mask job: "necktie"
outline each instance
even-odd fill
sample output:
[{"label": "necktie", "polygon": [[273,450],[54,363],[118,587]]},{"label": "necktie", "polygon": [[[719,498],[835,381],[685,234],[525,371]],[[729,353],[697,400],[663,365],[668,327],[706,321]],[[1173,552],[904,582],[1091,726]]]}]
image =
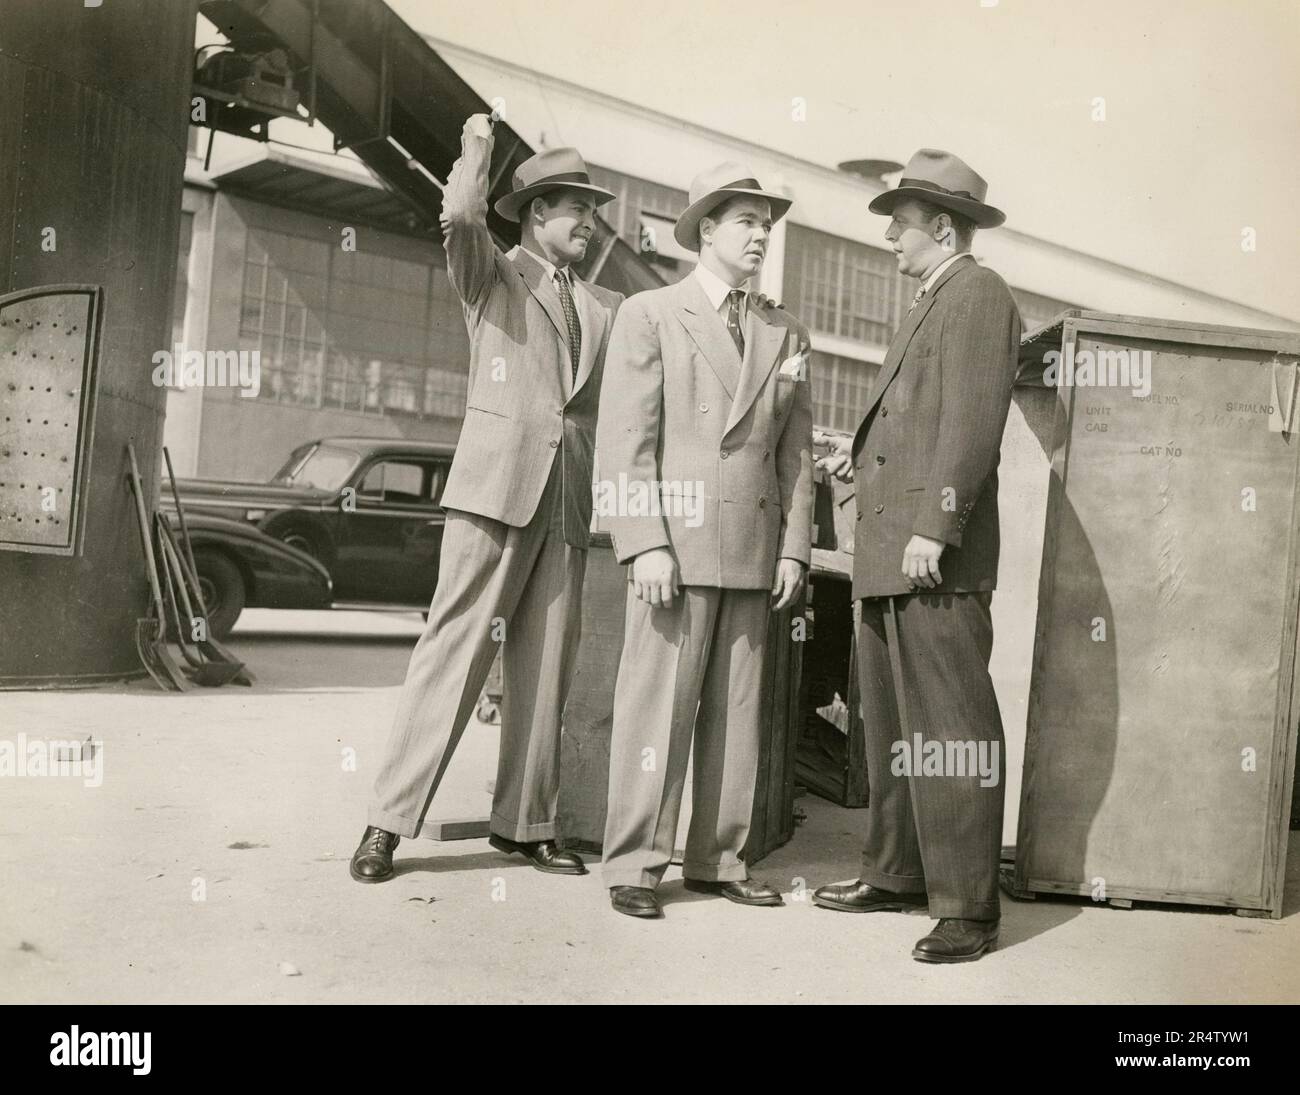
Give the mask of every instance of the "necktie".
[{"label": "necktie", "polygon": [[908,310],[909,315],[913,311],[922,300],[926,292],[926,289],[924,283],[917,291],[912,300]]},{"label": "necktie", "polygon": [[742,359],[744,355],[744,338],[741,320],[741,304],[745,295],[744,290],[738,289],[729,290],[728,297],[727,328]]},{"label": "necktie", "polygon": [[563,272],[556,270],[555,279],[568,329],[572,379],[575,385],[579,363],[581,344],[581,330],[576,308],[567,276]]}]

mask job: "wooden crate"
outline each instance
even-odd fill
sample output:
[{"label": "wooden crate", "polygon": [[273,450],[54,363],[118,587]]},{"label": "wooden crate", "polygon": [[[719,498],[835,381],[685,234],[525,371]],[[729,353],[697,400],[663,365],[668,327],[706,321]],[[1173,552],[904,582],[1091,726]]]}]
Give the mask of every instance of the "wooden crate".
[{"label": "wooden crate", "polygon": [[[614,686],[622,647],[626,591],[626,568],[616,562],[607,533],[595,533],[588,556],[583,595],[582,634],[574,680],[564,716],[559,817],[565,846],[587,851],[600,851],[605,824]],[[800,722],[799,687],[803,643],[792,641],[792,618],[803,613],[802,601],[772,617],[763,680],[766,724],[746,860],[752,864],[790,839],[793,833],[794,755]]]},{"label": "wooden crate", "polygon": [[1296,767],[1297,497],[1300,469],[1300,397],[1295,396],[1300,339],[1294,335],[1071,311],[1025,341],[1022,358],[1028,380],[1043,369],[1045,352],[1150,352],[1151,390],[1147,399],[1115,386],[1059,389],[1019,816],[1015,885],[1021,891],[1218,906],[1280,917],[1288,819]]}]

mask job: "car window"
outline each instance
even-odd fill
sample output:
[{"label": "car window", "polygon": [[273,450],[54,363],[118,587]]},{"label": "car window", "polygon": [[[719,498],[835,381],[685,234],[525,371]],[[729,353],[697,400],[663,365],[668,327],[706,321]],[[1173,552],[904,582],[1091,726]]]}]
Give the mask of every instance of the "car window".
[{"label": "car window", "polygon": [[430,463],[398,460],[385,460],[377,463],[367,470],[359,487],[359,497],[375,502],[403,505],[432,505],[440,498],[442,485],[441,466]]}]

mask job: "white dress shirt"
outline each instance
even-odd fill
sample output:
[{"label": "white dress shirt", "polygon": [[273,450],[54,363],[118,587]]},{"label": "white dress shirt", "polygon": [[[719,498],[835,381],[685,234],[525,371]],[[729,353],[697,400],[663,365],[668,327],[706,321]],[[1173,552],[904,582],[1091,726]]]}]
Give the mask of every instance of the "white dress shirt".
[{"label": "white dress shirt", "polygon": [[[745,290],[745,286],[730,286],[702,263],[698,263],[694,272],[710,303],[719,314],[725,324],[727,319],[728,305],[728,294],[735,289]],[[748,301],[747,291],[741,301],[740,314],[742,331],[747,321]]]},{"label": "white dress shirt", "polygon": [[946,269],[956,261],[966,255],[970,254],[970,252],[958,252],[958,253],[944,260],[924,281],[922,288],[925,293],[928,293],[933,284]]}]

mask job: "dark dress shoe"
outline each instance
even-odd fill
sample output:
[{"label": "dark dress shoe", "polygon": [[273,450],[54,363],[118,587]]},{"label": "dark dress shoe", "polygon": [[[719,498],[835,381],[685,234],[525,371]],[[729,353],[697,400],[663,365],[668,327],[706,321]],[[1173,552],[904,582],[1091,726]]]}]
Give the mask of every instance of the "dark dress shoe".
[{"label": "dark dress shoe", "polygon": [[378,883],[390,879],[394,873],[392,858],[393,852],[400,842],[400,836],[377,827],[368,826],[351,860],[350,873],[354,880],[364,883]]},{"label": "dark dress shoe", "polygon": [[585,875],[587,871],[581,858],[572,852],[560,851],[553,840],[544,840],[533,842],[517,842],[491,833],[488,838],[490,845],[507,854],[518,853],[526,857],[535,869],[547,873],[575,875]]},{"label": "dark dress shoe", "polygon": [[658,918],[663,915],[654,890],[645,887],[623,886],[615,886],[610,889],[611,906],[614,910],[629,916],[644,918]]},{"label": "dark dress shoe", "polygon": [[838,911],[855,912],[905,911],[925,907],[928,897],[924,892],[915,894],[890,892],[860,880],[851,882],[824,885],[813,892],[813,904]]},{"label": "dark dress shoe", "polygon": [[941,918],[933,931],[917,943],[913,951],[913,957],[919,961],[938,963],[949,963],[973,961],[996,949],[1000,921],[947,918]]},{"label": "dark dress shoe", "polygon": [[684,886],[689,891],[719,895],[736,903],[753,906],[782,906],[784,903],[779,892],[770,886],[756,879],[748,879],[724,882],[684,879]]}]

